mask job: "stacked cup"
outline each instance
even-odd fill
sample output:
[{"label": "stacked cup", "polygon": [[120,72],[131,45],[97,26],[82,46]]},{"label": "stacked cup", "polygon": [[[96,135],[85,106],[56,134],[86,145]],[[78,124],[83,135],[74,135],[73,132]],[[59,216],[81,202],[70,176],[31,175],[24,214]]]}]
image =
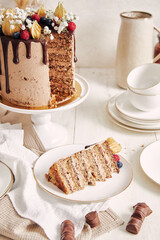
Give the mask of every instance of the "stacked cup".
[{"label": "stacked cup", "polygon": [[140,66],[133,69],[128,76],[127,81],[128,88],[127,90],[130,103],[136,108],[142,111],[151,111],[160,108],[160,64],[153,63],[149,63]]}]

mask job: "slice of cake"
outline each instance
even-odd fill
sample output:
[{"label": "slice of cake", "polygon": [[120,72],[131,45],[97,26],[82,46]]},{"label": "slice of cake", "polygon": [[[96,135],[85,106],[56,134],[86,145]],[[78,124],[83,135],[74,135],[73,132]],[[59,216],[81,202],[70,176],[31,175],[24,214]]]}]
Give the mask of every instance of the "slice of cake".
[{"label": "slice of cake", "polygon": [[66,12],[61,3],[59,3],[55,11],[47,10],[42,6],[37,10],[26,8],[25,10],[17,8],[12,9],[0,10],[0,75],[1,93],[2,101],[7,103],[7,102],[15,105],[33,108],[44,107],[55,107],[60,103],[64,102],[72,98],[76,93],[74,76],[76,59],[75,52],[75,33],[76,25],[73,21],[79,18],[72,13],[66,13]]},{"label": "slice of cake", "polygon": [[113,173],[120,173],[118,168],[112,152],[107,141],[104,142],[96,144],[90,147],[85,150],[80,151],[64,159],[61,159],[53,164],[50,168],[48,174],[46,174],[47,180],[55,185],[63,191],[64,193],[69,194],[74,192],[78,190],[84,189],[86,185],[95,185],[97,181],[106,181],[107,178],[111,178]]}]

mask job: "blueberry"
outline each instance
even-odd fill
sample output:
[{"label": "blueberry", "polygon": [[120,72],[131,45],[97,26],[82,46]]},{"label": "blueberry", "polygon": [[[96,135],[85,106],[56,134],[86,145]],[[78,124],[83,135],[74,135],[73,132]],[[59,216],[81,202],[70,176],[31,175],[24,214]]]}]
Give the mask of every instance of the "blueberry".
[{"label": "blueberry", "polygon": [[53,23],[52,19],[46,19],[45,24],[46,26],[51,27],[52,27],[52,23]]},{"label": "blueberry", "polygon": [[40,23],[46,23],[47,18],[43,17],[40,18]]},{"label": "blueberry", "polygon": [[14,33],[13,33],[12,37],[15,39],[19,39],[20,37],[20,32],[16,32]]},{"label": "blueberry", "polygon": [[119,161],[117,163],[117,167],[120,169],[123,165],[123,163]]},{"label": "blueberry", "polygon": [[2,29],[2,27],[0,27],[0,36],[4,36]]}]

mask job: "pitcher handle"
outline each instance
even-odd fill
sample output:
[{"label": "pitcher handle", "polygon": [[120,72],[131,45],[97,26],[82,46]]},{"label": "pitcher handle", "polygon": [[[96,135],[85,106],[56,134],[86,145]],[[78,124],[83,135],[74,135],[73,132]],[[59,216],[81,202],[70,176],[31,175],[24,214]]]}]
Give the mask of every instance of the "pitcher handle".
[{"label": "pitcher handle", "polygon": [[160,33],[160,29],[159,29],[155,26],[153,26],[154,29],[159,33]]},{"label": "pitcher handle", "polygon": [[154,59],[153,57],[152,63],[156,63],[160,58],[160,52]]},{"label": "pitcher handle", "polygon": [[[152,63],[156,63],[160,58],[160,52],[152,61]],[[155,26],[152,27],[160,34],[160,29],[159,29]]]}]

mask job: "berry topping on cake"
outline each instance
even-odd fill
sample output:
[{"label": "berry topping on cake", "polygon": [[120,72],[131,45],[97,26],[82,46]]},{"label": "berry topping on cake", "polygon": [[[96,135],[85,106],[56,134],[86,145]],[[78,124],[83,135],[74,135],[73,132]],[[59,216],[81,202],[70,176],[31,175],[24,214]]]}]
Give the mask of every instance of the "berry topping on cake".
[{"label": "berry topping on cake", "polygon": [[33,25],[32,23],[30,30],[30,33],[33,39],[39,39],[41,35],[41,27],[38,23],[37,21],[33,21]]},{"label": "berry topping on cake", "polygon": [[53,20],[51,19],[46,19],[45,24],[46,26],[51,27],[52,27]]},{"label": "berry topping on cake", "polygon": [[121,161],[118,161],[117,164],[117,166],[119,169],[122,168],[123,164]]},{"label": "berry topping on cake", "polygon": [[69,22],[68,25],[68,29],[70,32],[74,32],[76,28],[76,24],[73,22]]},{"label": "berry topping on cake", "polygon": [[55,10],[55,14],[54,12],[55,16],[56,16],[60,19],[61,18],[66,14],[66,10],[64,9],[63,4],[59,2],[57,8]]},{"label": "berry topping on cake", "polygon": [[113,155],[115,160],[116,161],[118,161],[116,162],[120,161],[120,159],[119,155],[115,154]]},{"label": "berry topping on cake", "polygon": [[[13,38],[17,38],[18,34],[16,33],[23,31],[27,29],[32,37],[35,38],[41,37],[41,34],[36,34],[36,35],[31,33],[32,26],[36,20],[42,29],[44,29],[44,27],[49,27],[49,29],[52,33],[49,33],[49,31],[44,35],[48,35],[52,34],[55,30],[58,34],[61,34],[61,32],[65,32],[70,31],[68,32],[72,33],[74,32],[76,28],[76,23],[75,25],[74,21],[79,19],[76,15],[71,12],[69,13],[68,14],[64,8],[62,3],[58,3],[58,5],[55,10],[51,10],[51,9],[46,10],[42,5],[37,9],[36,10],[32,8],[27,7],[22,9],[17,7],[12,9],[9,9],[9,8],[4,11],[0,11],[0,36],[4,35],[5,36],[12,36]],[[26,35],[24,38],[22,33],[22,39],[26,39]],[[29,35],[30,34],[26,33],[28,39]]]},{"label": "berry topping on cake", "polygon": [[20,32],[16,32],[14,33],[13,33],[12,37],[15,39],[19,39],[20,37]]},{"label": "berry topping on cake", "polygon": [[27,31],[26,29],[22,31],[20,35],[21,39],[26,40],[28,40],[30,38],[30,34],[28,30]]},{"label": "berry topping on cake", "polygon": [[46,22],[47,18],[45,17],[41,17],[40,19],[40,23],[44,24]]},{"label": "berry topping on cake", "polygon": [[37,13],[33,15],[32,16],[32,20],[36,20],[39,24],[40,20],[40,17]]},{"label": "berry topping on cake", "polygon": [[43,5],[42,4],[38,10],[37,14],[41,17],[45,17],[46,15],[46,11]]}]

